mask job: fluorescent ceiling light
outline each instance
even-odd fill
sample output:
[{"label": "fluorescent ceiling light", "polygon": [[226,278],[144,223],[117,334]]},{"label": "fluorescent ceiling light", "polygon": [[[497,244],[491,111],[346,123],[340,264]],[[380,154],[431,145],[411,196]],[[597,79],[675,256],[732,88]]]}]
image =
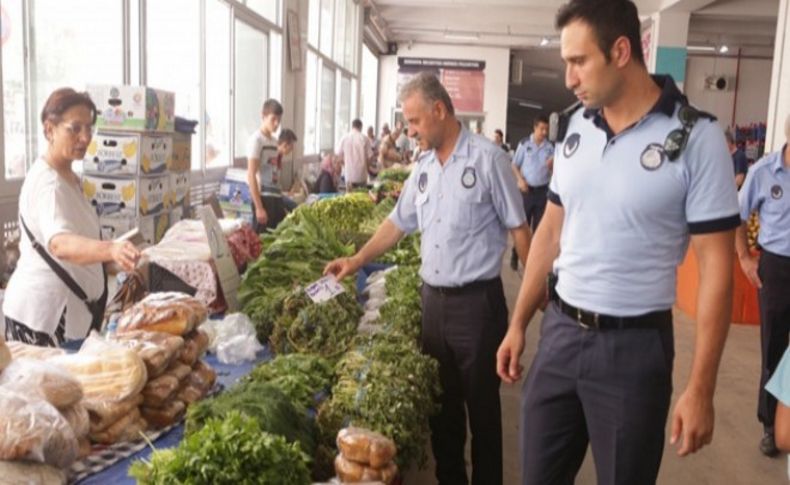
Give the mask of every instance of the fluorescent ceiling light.
[{"label": "fluorescent ceiling light", "polygon": [[543,37],[540,41],[539,45],[542,47],[548,46],[550,42],[550,41],[547,37]]},{"label": "fluorescent ceiling light", "polygon": [[709,52],[713,52],[717,49],[716,48],[712,46],[698,45],[689,45],[688,47],[687,45],[687,50],[692,51]]},{"label": "fluorescent ceiling light", "polygon": [[729,51],[729,49],[727,45],[721,45],[718,50],[719,53],[724,54],[728,53]]},{"label": "fluorescent ceiling light", "polygon": [[448,39],[457,40],[479,40],[479,35],[476,33],[462,33],[444,32],[444,38]]},{"label": "fluorescent ceiling light", "polygon": [[517,103],[520,106],[526,108],[534,109],[538,110],[542,110],[543,108],[542,104],[530,101],[521,101]]}]

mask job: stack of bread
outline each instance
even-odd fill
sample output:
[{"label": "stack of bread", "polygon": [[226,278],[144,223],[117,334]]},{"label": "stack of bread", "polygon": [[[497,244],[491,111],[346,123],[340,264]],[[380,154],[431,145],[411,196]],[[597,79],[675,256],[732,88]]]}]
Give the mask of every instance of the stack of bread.
[{"label": "stack of bread", "polygon": [[66,354],[65,350],[59,348],[38,346],[15,341],[8,341],[6,344],[14,359],[25,358],[29,358],[37,360],[45,360],[51,357]]},{"label": "stack of bread", "polygon": [[114,340],[138,352],[148,367],[149,379],[142,392],[143,398],[141,413],[152,428],[162,428],[179,421],[183,416],[188,405],[204,397],[211,389],[216,379],[216,372],[199,359],[207,349],[209,342],[208,336],[196,327],[205,320],[207,313],[205,306],[194,298],[182,293],[153,293],[125,311],[118,320],[118,325]]},{"label": "stack of bread", "polygon": [[394,482],[399,470],[394,462],[396,447],[393,441],[380,434],[361,428],[349,427],[341,430],[337,437],[337,445],[340,452],[335,459],[335,472],[342,483],[381,482],[388,485]]},{"label": "stack of bread", "polygon": [[83,404],[88,411],[90,436],[91,441],[102,444],[139,439],[141,432],[147,428],[147,424],[140,414],[139,408],[142,398],[141,392],[147,381],[147,372],[145,364],[136,352],[93,334],[87,338],[78,353],[50,357],[47,361],[59,366],[66,370],[80,382],[84,393]]},{"label": "stack of bread", "polygon": [[12,354],[5,341],[2,335],[0,335],[0,373],[8,365],[12,358]]}]

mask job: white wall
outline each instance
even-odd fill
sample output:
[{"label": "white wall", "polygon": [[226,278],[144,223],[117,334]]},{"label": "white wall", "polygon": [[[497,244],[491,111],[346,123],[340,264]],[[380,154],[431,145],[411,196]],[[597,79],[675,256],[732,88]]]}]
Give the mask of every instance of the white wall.
[{"label": "white wall", "polygon": [[[687,63],[687,68],[684,88],[690,102],[700,109],[716,115],[723,128],[735,124],[743,125],[755,122],[766,122],[767,118],[771,77],[772,61],[768,59],[741,59],[739,69],[736,58],[689,56]],[[706,76],[715,75],[724,76],[734,82],[736,75],[736,69],[739,73],[737,99],[734,87],[722,92],[706,90],[704,86]],[[737,104],[733,121],[733,103]]]},{"label": "white wall", "polygon": [[415,57],[485,61],[484,112],[485,112],[484,135],[492,138],[494,129],[499,128],[505,131],[507,118],[507,102],[509,67],[509,48],[497,48],[451,45],[415,44],[410,47],[400,43],[397,56],[381,56],[379,71],[379,91],[377,132],[383,123],[392,123],[392,115],[397,99],[398,57]]}]

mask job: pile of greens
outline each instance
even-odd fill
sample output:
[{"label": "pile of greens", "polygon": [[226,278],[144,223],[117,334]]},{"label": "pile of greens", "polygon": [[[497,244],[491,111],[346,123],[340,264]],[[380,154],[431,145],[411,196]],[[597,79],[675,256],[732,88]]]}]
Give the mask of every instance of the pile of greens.
[{"label": "pile of greens", "polygon": [[374,208],[375,204],[366,193],[353,193],[342,196],[319,200],[309,205],[303,205],[298,208],[281,223],[278,229],[282,226],[299,225],[305,217],[312,218],[321,222],[324,227],[335,232],[343,241],[357,233],[362,222],[369,218]]},{"label": "pile of greens", "polygon": [[313,408],[321,398],[321,394],[329,392],[333,383],[333,367],[326,359],[310,354],[295,353],[287,355],[280,355],[270,361],[262,363],[251,372],[247,379],[252,381],[265,382],[277,387],[294,403],[306,408]]},{"label": "pile of greens", "polygon": [[282,436],[289,442],[298,442],[302,450],[312,456],[316,446],[316,429],[314,424],[302,409],[295,406],[287,396],[273,385],[263,382],[250,381],[242,383],[216,396],[195,403],[188,408],[186,423],[186,436],[197,433],[213,418],[224,418],[234,410],[256,419],[260,431]]},{"label": "pile of greens", "polygon": [[153,452],[149,461],[136,461],[129,467],[129,474],[143,485],[174,485],[178,484],[211,485],[248,485],[256,484],[279,485],[307,485],[311,483],[308,464],[310,460],[302,451],[297,443],[289,443],[282,437],[262,432],[260,423],[253,418],[232,410],[222,419],[209,418],[200,430],[186,437],[177,448]]},{"label": "pile of greens", "polygon": [[405,182],[408,178],[411,172],[407,169],[391,168],[382,170],[378,173],[377,180],[383,182],[389,181],[400,182]]},{"label": "pile of greens", "polygon": [[332,390],[332,398],[324,403],[319,411],[318,422],[321,433],[321,444],[326,446],[342,426],[348,425],[361,426],[381,433],[393,439],[398,447],[397,465],[403,470],[415,463],[424,465],[426,460],[425,448],[429,435],[428,417],[438,411],[439,386],[438,363],[433,359],[421,353],[414,339],[403,335],[385,332],[359,339],[357,345],[340,360],[336,369],[337,381]]},{"label": "pile of greens", "polygon": [[421,279],[416,266],[399,266],[387,274],[385,278],[385,286],[387,299],[379,309],[380,314],[379,321],[389,332],[398,333],[411,338],[416,341],[419,337],[421,330],[421,318],[422,320],[420,291]]}]

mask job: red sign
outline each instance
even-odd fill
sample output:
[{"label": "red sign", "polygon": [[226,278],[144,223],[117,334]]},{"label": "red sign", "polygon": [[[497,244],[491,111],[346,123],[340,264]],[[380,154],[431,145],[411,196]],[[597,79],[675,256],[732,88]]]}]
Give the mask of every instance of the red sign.
[{"label": "red sign", "polygon": [[484,90],[485,79],[483,71],[441,69],[441,82],[449,94],[454,106],[455,110],[461,112],[483,112]]}]

